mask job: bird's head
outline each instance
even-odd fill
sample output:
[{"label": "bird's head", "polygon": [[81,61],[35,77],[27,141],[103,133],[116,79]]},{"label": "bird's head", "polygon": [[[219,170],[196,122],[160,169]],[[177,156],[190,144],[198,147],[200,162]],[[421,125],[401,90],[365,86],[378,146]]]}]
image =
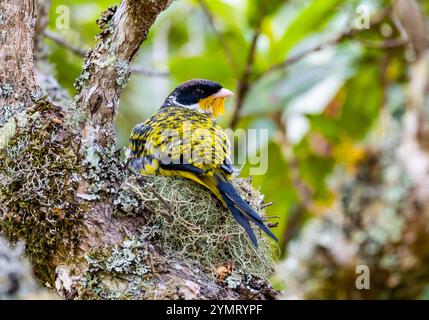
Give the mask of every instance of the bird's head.
[{"label": "bird's head", "polygon": [[231,91],[222,87],[220,84],[209,80],[199,79],[195,79],[186,82],[178,86],[167,98],[162,107],[174,106],[178,106],[196,110],[200,112],[208,114],[213,117],[217,117],[224,112],[225,99],[233,95]]}]

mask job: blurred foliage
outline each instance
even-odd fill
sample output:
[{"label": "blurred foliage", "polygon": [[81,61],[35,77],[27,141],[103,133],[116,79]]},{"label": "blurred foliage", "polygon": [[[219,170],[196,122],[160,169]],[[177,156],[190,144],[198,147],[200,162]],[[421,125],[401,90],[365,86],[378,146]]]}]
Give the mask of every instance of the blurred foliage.
[{"label": "blurred foliage", "polygon": [[[275,64],[330,40],[354,26],[361,13],[356,9],[364,4],[374,19],[388,7],[389,1],[297,0],[283,1],[205,0],[205,11],[200,0],[175,0],[168,10],[159,17],[134,64],[151,70],[170,71],[169,77],[150,77],[140,74],[133,74],[123,96],[117,122],[119,149],[126,146],[129,132],[136,123],[144,120],[156,111],[168,93],[179,83],[192,78],[206,78],[214,80],[233,90],[237,89],[240,78],[247,63],[248,53],[255,30],[260,30],[250,82],[250,89],[245,98],[238,128],[265,128],[269,130],[269,140],[258,147],[269,150],[268,173],[254,177],[254,183],[266,196],[266,202],[274,202],[268,209],[268,214],[280,217],[275,233],[281,238],[288,226],[287,222],[292,209],[300,206],[306,197],[296,188],[296,179],[311,192],[311,203],[306,205],[304,220],[318,214],[332,203],[335,196],[329,179],[333,171],[337,168],[351,173],[364,152],[361,145],[365,140],[373,138],[373,134],[368,134],[377,122],[384,103],[394,98],[404,77],[406,58],[403,48],[382,49],[366,45],[370,41],[378,43],[399,36],[389,14],[369,30],[357,30],[357,34],[309,55],[290,65],[265,74],[266,70]],[[101,11],[119,2],[111,0],[54,0],[51,12],[50,29],[60,34],[67,41],[86,50],[95,44],[94,37],[98,33],[96,21]],[[47,39],[51,59],[60,82],[73,93],[73,83],[80,71],[83,59]],[[70,30],[59,30],[56,26],[57,8],[65,5],[71,10]],[[226,114],[220,121],[225,128],[231,119],[233,101],[229,101]],[[241,172],[245,176],[249,173],[250,165],[246,163]],[[207,16],[207,11],[213,16],[214,29]],[[295,163],[297,167],[295,174],[290,163]],[[285,153],[285,140],[290,145]],[[237,146],[235,150],[243,150],[244,146]]]}]

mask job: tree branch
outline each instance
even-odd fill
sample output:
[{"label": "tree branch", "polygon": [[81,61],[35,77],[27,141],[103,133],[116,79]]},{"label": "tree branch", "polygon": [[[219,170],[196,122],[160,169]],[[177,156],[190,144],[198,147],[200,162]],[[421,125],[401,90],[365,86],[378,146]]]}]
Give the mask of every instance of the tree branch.
[{"label": "tree branch", "polygon": [[[257,82],[262,78],[276,71],[284,69],[291,65],[295,64],[311,54],[322,50],[328,47],[337,45],[343,41],[354,38],[359,32],[365,31],[365,29],[361,30],[351,29],[347,29],[334,37],[326,41],[304,51],[294,55],[287,57],[284,61],[277,64],[273,65],[259,74],[253,78],[252,82]],[[402,39],[397,39],[388,41],[382,44],[369,43],[368,46],[382,49],[405,45],[407,42],[406,40],[401,38]],[[371,20],[370,29],[380,24],[386,17],[391,11],[391,8],[387,8]]]},{"label": "tree branch", "polygon": [[[174,186],[163,177],[155,177],[143,185],[130,176],[113,145],[115,141],[113,122],[122,88],[128,78],[130,64],[156,17],[167,5],[167,1],[142,0],[138,1],[124,0],[118,9],[114,8],[106,12],[98,22],[102,27],[97,46],[87,54],[85,67],[77,84],[78,92],[76,103],[55,105],[47,99],[41,99],[5,125],[0,124],[0,231],[10,242],[25,241],[25,251],[31,261],[35,275],[64,298],[100,299],[273,299],[277,294],[265,280],[273,268],[268,244],[261,238],[259,250],[255,251],[239,226],[224,219],[227,209],[213,205],[211,195],[192,191],[195,186],[190,182],[172,179],[179,184]],[[32,21],[32,15],[24,19],[18,15],[29,1],[11,1],[1,2],[0,8],[8,8],[6,24],[11,31],[25,39],[30,59],[21,61],[33,67],[32,55],[33,45],[32,30],[23,28],[23,21]],[[197,218],[205,209],[190,207],[188,203],[173,201],[177,191],[192,203],[203,204],[213,221],[193,226],[189,218],[194,212]],[[8,49],[6,62],[14,61],[19,46],[12,42]],[[31,75],[13,64],[14,78],[31,79]],[[231,270],[216,277],[221,264],[228,264],[231,259],[235,264]],[[192,245],[195,235],[211,246],[212,250]],[[164,205],[159,198],[164,199],[173,211],[168,217],[163,217]],[[259,199],[248,185],[245,190],[246,199]],[[180,223],[168,228],[170,217],[179,218]],[[223,242],[214,241],[210,234],[215,234]],[[26,98],[13,96],[19,104]],[[17,84],[24,87],[27,82],[21,81]],[[189,252],[195,251],[192,256],[183,254]],[[175,240],[173,234],[177,234],[180,240]],[[222,221],[222,229],[218,223],[214,221]],[[11,27],[20,23],[15,29]],[[180,232],[173,231],[178,227]]]},{"label": "tree branch", "polygon": [[153,1],[138,0],[140,1],[124,0],[118,8],[114,7],[105,12],[98,22],[102,29],[96,48],[90,51],[86,59],[84,69],[76,82],[77,91],[76,102],[79,108],[83,110],[88,118],[86,128],[97,128],[96,134],[90,129],[85,132],[91,132],[92,140],[97,140],[103,146],[113,145],[114,141],[114,129],[113,122],[118,109],[119,98],[130,74],[129,66],[139,49],[141,44],[147,37],[149,30],[156,18],[168,6],[169,0]]},{"label": "tree branch", "polygon": [[429,112],[428,108],[429,98],[429,30],[427,26],[425,18],[419,5],[413,0],[405,1],[397,0],[393,2],[395,11],[398,15],[399,21],[406,32],[416,52],[416,58],[411,65],[410,72],[408,101],[407,108],[407,112],[405,118],[405,126],[403,142],[399,153],[403,161],[405,167],[409,172],[411,177],[418,184],[417,193],[420,201],[425,202],[429,196],[428,179],[427,175],[429,171],[429,145],[428,141],[429,135]]},{"label": "tree branch", "polygon": [[[49,39],[53,41],[58,45],[70,51],[74,54],[80,57],[85,58],[86,54],[86,50],[83,49],[68,42],[59,34],[49,30],[45,30],[44,35]],[[139,74],[150,77],[166,77],[170,76],[170,72],[166,71],[151,70],[151,69],[136,65],[130,65],[130,72],[133,73]]]},{"label": "tree branch", "polygon": [[330,46],[336,45],[346,39],[351,38],[355,33],[351,30],[347,30],[329,40],[319,44],[315,46],[297,54],[289,57],[285,60],[277,64],[272,65],[270,67],[254,77],[253,82],[257,82],[262,78],[272,73],[286,68],[291,65],[295,64],[311,54],[322,50]]},{"label": "tree branch", "polygon": [[24,0],[20,1],[10,0],[4,0],[0,2],[0,113],[0,124],[4,120],[1,113],[6,105],[10,106],[9,115],[12,115],[22,110],[29,105],[36,98],[36,78],[35,74],[33,48],[35,4],[34,0]]},{"label": "tree branch", "polygon": [[257,27],[256,27],[248,53],[247,61],[243,72],[239,80],[238,87],[238,92],[235,105],[232,113],[232,117],[229,126],[234,129],[239,119],[239,116],[244,103],[245,98],[249,89],[251,83],[250,80],[253,69],[254,62],[257,49],[257,42],[259,38],[260,34],[260,25],[262,18],[261,16],[259,22]]},{"label": "tree branch", "polygon": [[211,26],[215,34],[219,40],[219,42],[230,65],[232,69],[234,75],[238,75],[238,67],[231,50],[225,37],[223,33],[219,31],[216,25],[214,17],[212,13],[204,0],[199,0],[201,6],[205,15]]},{"label": "tree branch", "polygon": [[86,50],[83,49],[68,42],[59,34],[55,32],[48,30],[44,30],[44,36],[49,39],[53,41],[58,45],[70,51],[74,54],[80,57],[84,58],[86,55]]},{"label": "tree branch", "polygon": [[398,17],[408,36],[410,41],[415,49],[418,56],[426,52],[429,46],[429,42],[427,22],[423,13],[416,1],[412,0],[392,0],[393,7],[395,13]]}]

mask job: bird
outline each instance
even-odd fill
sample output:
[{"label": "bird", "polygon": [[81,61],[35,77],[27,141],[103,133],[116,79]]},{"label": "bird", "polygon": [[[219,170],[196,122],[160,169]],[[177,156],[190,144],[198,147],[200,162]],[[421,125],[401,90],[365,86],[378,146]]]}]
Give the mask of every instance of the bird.
[{"label": "bird", "polygon": [[235,219],[244,229],[254,246],[258,248],[258,242],[250,223],[252,222],[274,240],[279,241],[265,224],[262,217],[241,197],[232,182],[236,172],[231,161],[231,147],[226,133],[216,122],[217,117],[224,113],[225,98],[233,96],[232,92],[216,82],[204,79],[193,79],[181,84],[168,95],[165,101],[155,114],[144,122],[136,125],[132,130],[129,141],[129,151],[128,164],[143,175],[159,175],[179,177],[191,180],[209,189],[229,210]]}]

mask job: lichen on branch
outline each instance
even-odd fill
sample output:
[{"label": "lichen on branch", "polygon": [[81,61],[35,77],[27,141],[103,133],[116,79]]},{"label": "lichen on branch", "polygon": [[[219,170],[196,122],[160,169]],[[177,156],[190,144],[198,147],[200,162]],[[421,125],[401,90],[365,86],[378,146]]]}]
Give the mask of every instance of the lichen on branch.
[{"label": "lichen on branch", "polygon": [[[64,298],[71,299],[107,298],[150,299],[158,298],[271,299],[277,295],[265,278],[273,270],[268,241],[260,235],[260,249],[254,249],[227,209],[213,199],[209,193],[191,182],[162,177],[149,177],[143,185],[123,164],[115,147],[114,122],[122,89],[128,80],[130,63],[138,51],[156,17],[167,7],[170,1],[124,0],[118,8],[111,8],[103,14],[99,21],[101,29],[97,45],[87,55],[83,72],[77,82],[78,93],[74,103],[70,103],[57,82],[48,80],[50,75],[39,77],[50,98],[46,97],[35,83],[34,46],[34,1],[4,1],[0,2],[0,10],[6,10],[9,15],[15,14],[22,20],[6,26],[13,36],[7,38],[7,46],[0,46],[0,62],[16,51],[15,35],[25,36],[22,43],[24,52],[16,58],[25,60],[24,69],[0,63],[0,70],[7,70],[7,79],[17,79],[17,83],[0,80],[0,233],[12,243],[25,242],[25,251],[39,280]],[[260,196],[241,183],[243,195],[256,209],[260,204]],[[160,194],[163,200],[153,196],[153,191]],[[189,206],[190,199],[200,205]],[[165,203],[171,210],[163,211]],[[183,189],[183,193],[176,193],[177,189]],[[24,7],[29,10],[22,16]]]}]

